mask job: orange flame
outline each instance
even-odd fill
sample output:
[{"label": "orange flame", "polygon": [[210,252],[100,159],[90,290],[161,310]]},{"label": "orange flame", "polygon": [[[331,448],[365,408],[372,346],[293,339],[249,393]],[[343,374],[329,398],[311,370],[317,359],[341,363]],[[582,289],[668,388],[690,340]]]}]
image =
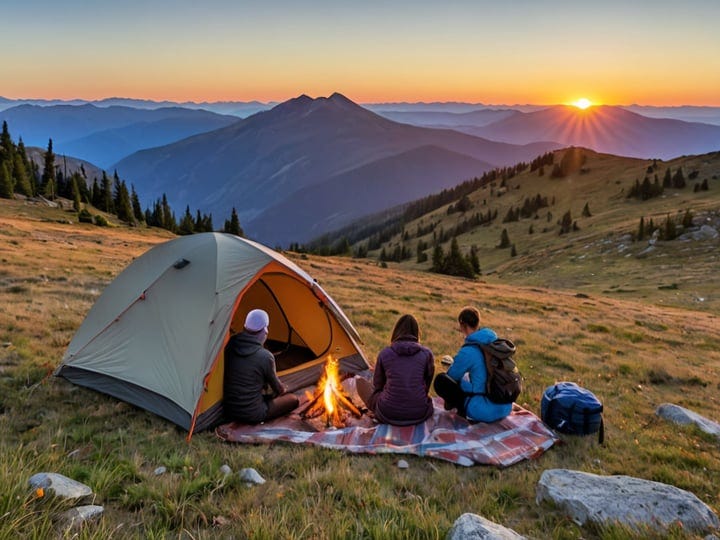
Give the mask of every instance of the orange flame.
[{"label": "orange flame", "polygon": [[342,427],[345,425],[344,408],[357,417],[363,415],[346,395],[342,386],[339,373],[339,363],[332,355],[328,355],[324,372],[319,381],[316,393],[307,395],[310,403],[302,414],[308,418],[324,415],[326,426]]}]

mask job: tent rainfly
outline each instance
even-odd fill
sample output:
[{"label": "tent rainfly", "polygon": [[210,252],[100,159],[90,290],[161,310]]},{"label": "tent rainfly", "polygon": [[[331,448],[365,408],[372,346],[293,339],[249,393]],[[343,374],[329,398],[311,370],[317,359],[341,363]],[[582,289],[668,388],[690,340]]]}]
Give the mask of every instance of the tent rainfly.
[{"label": "tent rainfly", "polygon": [[254,308],[264,309],[270,316],[269,336],[265,346],[274,353],[279,377],[293,391],[316,383],[328,354],[338,358],[342,371],[353,374],[368,368],[368,363],[359,346],[360,338],[343,312],[317,282],[287,258],[260,244],[229,234],[203,233],[178,238],[155,246],[130,264],[104,291],[90,310],[71,342],[55,374],[75,383],[115,397],[164,417],[192,433],[216,425],[222,418],[223,349],[231,334],[242,330],[245,315]]}]

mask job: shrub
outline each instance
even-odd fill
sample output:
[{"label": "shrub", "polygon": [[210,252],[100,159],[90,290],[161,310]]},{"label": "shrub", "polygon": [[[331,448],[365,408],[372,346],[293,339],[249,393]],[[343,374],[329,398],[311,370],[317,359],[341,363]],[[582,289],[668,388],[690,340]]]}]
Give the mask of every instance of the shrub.
[{"label": "shrub", "polygon": [[93,217],[87,209],[83,208],[78,214],[78,221],[81,223],[93,223]]},{"label": "shrub", "polygon": [[94,215],[94,222],[96,226],[105,227],[109,226],[109,224],[107,220],[104,216],[100,215],[96,215],[95,217]]}]

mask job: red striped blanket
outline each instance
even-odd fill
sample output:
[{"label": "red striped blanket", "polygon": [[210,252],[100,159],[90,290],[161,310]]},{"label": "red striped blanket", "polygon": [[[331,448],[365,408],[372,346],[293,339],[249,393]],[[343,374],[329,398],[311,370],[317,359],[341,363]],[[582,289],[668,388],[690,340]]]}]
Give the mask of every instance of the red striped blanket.
[{"label": "red striped blanket", "polygon": [[224,441],[244,443],[268,443],[279,441],[319,446],[355,453],[377,454],[382,453],[409,454],[435,458],[466,466],[480,464],[506,467],[522,460],[536,458],[550,448],[558,439],[550,429],[546,427],[536,415],[520,406],[514,405],[512,414],[500,421],[493,423],[471,423],[452,412],[445,411],[440,398],[434,398],[435,407],[433,416],[422,424],[402,427],[375,423],[365,414],[361,420],[353,420],[353,425],[343,428],[316,429],[296,413],[258,425],[231,423],[219,426],[216,430],[216,435]]}]

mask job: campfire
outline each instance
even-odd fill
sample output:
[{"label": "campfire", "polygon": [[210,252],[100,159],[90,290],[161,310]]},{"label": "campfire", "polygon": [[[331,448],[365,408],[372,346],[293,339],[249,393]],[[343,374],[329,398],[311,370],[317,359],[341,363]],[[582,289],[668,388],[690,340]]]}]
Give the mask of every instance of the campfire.
[{"label": "campfire", "polygon": [[350,414],[358,418],[362,416],[361,411],[355,406],[343,387],[339,373],[339,363],[332,355],[328,355],[324,371],[320,378],[316,389],[314,393],[307,392],[308,404],[300,413],[303,418],[310,419],[319,418],[323,419],[326,427],[332,426],[338,428],[346,426]]}]

